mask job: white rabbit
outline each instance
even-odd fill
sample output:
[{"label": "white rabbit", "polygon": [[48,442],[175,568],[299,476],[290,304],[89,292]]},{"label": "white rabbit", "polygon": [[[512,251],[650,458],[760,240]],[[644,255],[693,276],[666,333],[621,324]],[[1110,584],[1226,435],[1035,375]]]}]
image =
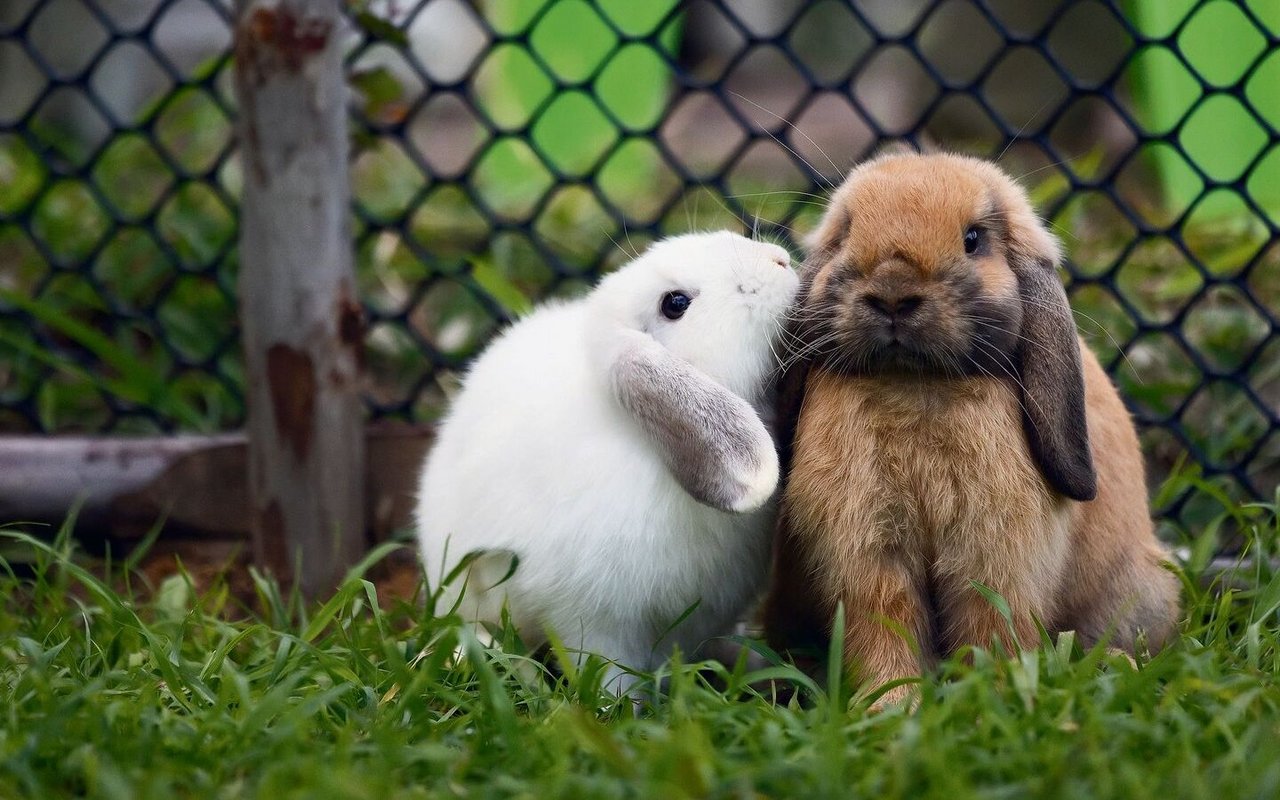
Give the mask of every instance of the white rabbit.
[{"label": "white rabbit", "polygon": [[[708,637],[726,633],[763,588],[769,562],[778,470],[776,447],[757,410],[770,408],[770,385],[778,366],[774,344],[799,284],[785,249],[726,232],[686,235],[659,242],[578,300],[542,306],[501,335],[476,360],[442,425],[424,468],[417,512],[422,561],[430,584],[437,587],[467,553],[484,551],[457,580],[444,590],[441,613],[457,604],[464,619],[497,622],[505,603],[525,643],[535,647],[552,629],[574,653],[597,653],[621,665],[650,671],[678,646],[689,655]],[[609,679],[620,693],[633,681],[616,666]]]}]

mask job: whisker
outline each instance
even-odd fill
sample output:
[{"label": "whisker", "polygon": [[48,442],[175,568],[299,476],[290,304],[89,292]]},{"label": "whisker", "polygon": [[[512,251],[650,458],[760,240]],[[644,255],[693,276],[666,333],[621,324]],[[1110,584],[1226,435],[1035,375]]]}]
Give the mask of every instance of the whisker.
[{"label": "whisker", "polygon": [[1057,231],[1061,236],[1078,242],[1079,238],[1068,228],[1061,225],[1051,220],[1044,219],[1043,217],[1036,217],[1047,227]]},{"label": "whisker", "polygon": [[[1022,390],[1015,398],[1021,411],[1027,415],[1027,408],[1022,398],[1031,396],[1027,394],[1020,380],[1013,374],[1008,376],[1017,383]],[[1007,450],[1017,458],[1025,458],[1027,454],[1009,445],[999,445]],[[981,367],[971,355],[964,353],[965,356],[976,368],[981,369]],[[1032,402],[1035,402],[1032,397]]]},{"label": "whisker", "polygon": [[601,230],[616,248],[625,256],[629,259],[638,258],[639,254],[633,251],[628,251],[622,244],[618,242],[610,232],[602,225]]},{"label": "whisker", "polygon": [[1017,183],[1030,176],[1034,175],[1045,170],[1061,166],[1069,166],[1089,151],[1085,150],[1057,161],[1046,164],[1040,167],[1021,174],[1014,179]]},{"label": "whisker", "polygon": [[1018,130],[994,160],[997,164],[1018,140],[1026,130],[1053,101],[1047,99],[1036,111]]},{"label": "whisker", "polygon": [[968,315],[959,315],[959,318],[1008,335],[1035,346],[1048,355],[1054,358],[1061,366],[1069,367],[1070,363],[1064,360],[1062,356],[1041,343],[1021,334],[1000,326],[984,319]]},{"label": "whisker", "polygon": [[[837,173],[841,171],[832,160],[813,140],[790,121],[744,96],[736,92],[730,91],[729,93],[750,104],[788,125],[811,143],[830,164]],[[834,191],[837,187],[809,162],[797,152],[772,133],[762,128],[763,132],[798,159],[819,179]]]},{"label": "whisker", "polygon": [[[1027,390],[1025,385],[1016,374],[1016,366],[1010,361],[1006,355],[982,340],[974,339],[975,345],[986,346],[983,352],[989,355],[993,355],[1003,360],[1004,364],[997,361],[993,362],[1011,380],[1021,389],[1018,399],[1019,405],[1025,414],[1028,410],[1022,398],[1028,399],[1036,408],[1039,413],[1043,416],[1044,410]],[[972,357],[966,355],[981,371],[981,367]]]},{"label": "whisker", "polygon": [[784,371],[803,360],[812,358],[817,355],[822,355],[825,348],[838,343],[842,338],[842,333],[838,331],[829,331],[811,342],[805,343],[798,349],[792,349],[780,363],[780,371]]},{"label": "whisker", "polygon": [[800,190],[783,189],[769,191],[731,194],[725,196],[732,199],[779,195],[795,195],[812,198],[821,201],[825,205],[828,198],[826,196],[811,192]]},{"label": "whisker", "polygon": [[[774,365],[774,369],[767,374],[771,381],[777,366],[781,364],[782,360],[775,346],[775,341],[778,337],[776,335],[768,338],[767,345],[773,360],[770,362]],[[782,325],[775,326],[780,330]]]},{"label": "whisker", "polygon": [[[1110,343],[1120,354],[1122,358],[1134,373],[1140,383],[1145,383],[1140,376],[1136,367],[1129,358],[1127,353],[1113,334],[1099,321],[1086,313],[1069,306],[1073,316],[1081,318],[1091,323],[1107,338]],[[1036,307],[1052,311],[1058,308],[1051,305],[1024,298],[1023,302]]]},{"label": "whisker", "polygon": [[709,194],[724,211],[732,217],[744,230],[753,227],[748,224],[747,220],[729,206],[718,192],[708,190],[702,194]]},{"label": "whisker", "polygon": [[624,236],[633,253],[634,253],[636,258],[640,257],[639,251],[630,240],[629,235],[629,229],[628,231],[625,216],[622,221]]},{"label": "whisker", "polygon": [[782,369],[787,369],[802,361],[811,359],[815,356],[826,355],[825,349],[836,342],[835,340],[825,340],[803,351],[789,353],[780,363]]}]

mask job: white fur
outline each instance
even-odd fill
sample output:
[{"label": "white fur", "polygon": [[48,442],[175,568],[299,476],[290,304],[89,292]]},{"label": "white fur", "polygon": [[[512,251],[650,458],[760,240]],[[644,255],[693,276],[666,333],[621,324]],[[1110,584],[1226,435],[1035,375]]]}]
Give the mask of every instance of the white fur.
[{"label": "white fur", "polygon": [[[768,385],[777,366],[775,339],[798,286],[787,253],[779,247],[725,232],[682,236],[660,242],[577,301],[543,306],[499,336],[474,363],[426,461],[417,510],[422,561],[433,588],[470,551],[489,553],[472,564],[460,610],[468,620],[498,621],[504,601],[527,644],[544,642],[547,627],[555,631],[570,650],[595,653],[643,671],[659,665],[676,645],[690,654],[708,637],[726,633],[762,588],[768,566],[777,474],[776,460],[740,504],[746,513],[726,513],[695,501],[668,472],[660,453],[608,389],[613,329],[640,330],[758,409],[768,406]],[[694,297],[687,315],[673,323],[658,313],[661,296],[676,289]],[[656,640],[695,602],[699,607],[660,642]],[[458,601],[459,580],[444,595],[445,611]],[[520,558],[514,576],[489,592],[509,571],[511,552]]]}]

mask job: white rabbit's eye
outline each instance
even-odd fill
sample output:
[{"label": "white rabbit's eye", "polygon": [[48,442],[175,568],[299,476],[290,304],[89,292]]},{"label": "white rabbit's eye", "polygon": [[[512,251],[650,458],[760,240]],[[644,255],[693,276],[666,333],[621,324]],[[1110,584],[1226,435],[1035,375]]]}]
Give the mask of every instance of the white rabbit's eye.
[{"label": "white rabbit's eye", "polygon": [[665,293],[660,302],[660,310],[664,317],[671,320],[676,320],[682,317],[690,306],[692,300],[687,294],[677,291]]},{"label": "white rabbit's eye", "polygon": [[972,255],[977,252],[983,241],[985,232],[982,228],[974,226],[967,229],[964,235],[964,247],[966,254]]}]

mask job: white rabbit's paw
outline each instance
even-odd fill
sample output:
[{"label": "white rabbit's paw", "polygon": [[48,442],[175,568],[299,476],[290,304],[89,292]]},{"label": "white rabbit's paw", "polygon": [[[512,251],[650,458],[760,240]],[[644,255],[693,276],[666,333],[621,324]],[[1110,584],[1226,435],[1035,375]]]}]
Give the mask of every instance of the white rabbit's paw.
[{"label": "white rabbit's paw", "polygon": [[762,464],[744,475],[745,480],[737,484],[738,494],[728,505],[731,510],[738,513],[754,511],[764,505],[775,492],[779,478],[778,465],[775,459],[768,459]]}]

